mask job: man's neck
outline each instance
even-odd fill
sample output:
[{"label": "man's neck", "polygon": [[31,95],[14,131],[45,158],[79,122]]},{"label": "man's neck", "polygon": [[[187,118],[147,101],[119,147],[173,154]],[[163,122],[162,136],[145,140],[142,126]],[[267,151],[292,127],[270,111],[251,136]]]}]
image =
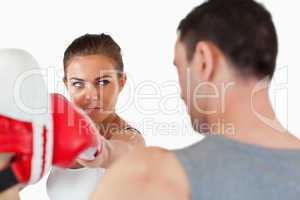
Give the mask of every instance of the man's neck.
[{"label": "man's neck", "polygon": [[[235,86],[232,90],[227,92],[225,102],[225,113],[220,113],[214,117],[209,119],[209,124],[216,123],[221,120],[221,124],[223,128],[218,130],[210,130],[213,132],[224,135],[226,137],[245,143],[254,144],[271,148],[300,148],[300,140],[296,139],[296,137],[288,133],[288,132],[277,119],[271,105],[268,94],[268,86],[258,91],[255,91],[257,87],[257,83],[252,83],[251,87]],[[225,129],[230,128],[230,133]],[[262,84],[268,84],[267,82]]]}]

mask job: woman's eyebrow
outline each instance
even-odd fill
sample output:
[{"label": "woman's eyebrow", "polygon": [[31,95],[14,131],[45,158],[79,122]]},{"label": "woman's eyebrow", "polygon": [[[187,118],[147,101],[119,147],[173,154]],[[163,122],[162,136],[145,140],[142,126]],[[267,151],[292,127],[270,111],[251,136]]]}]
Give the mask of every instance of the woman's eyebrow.
[{"label": "woman's eyebrow", "polygon": [[70,80],[82,81],[83,83],[84,80],[79,78],[73,77],[71,77]]},{"label": "woman's eyebrow", "polygon": [[109,75],[104,75],[100,77],[98,77],[94,80],[99,80],[105,78],[111,78],[113,76]]}]

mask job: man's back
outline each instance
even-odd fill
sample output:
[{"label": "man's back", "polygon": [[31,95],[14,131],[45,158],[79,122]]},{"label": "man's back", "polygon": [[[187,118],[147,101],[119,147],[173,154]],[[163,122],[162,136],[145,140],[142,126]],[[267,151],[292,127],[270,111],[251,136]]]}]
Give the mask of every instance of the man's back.
[{"label": "man's back", "polygon": [[245,200],[250,199],[263,200],[268,199],[273,200],[280,199],[299,200],[300,196],[300,150],[291,150],[269,149],[254,145],[244,144],[233,140],[227,139],[222,136],[208,136],[200,142],[185,149],[174,151],[177,158],[183,166],[186,172],[192,192],[192,199],[219,200]]}]

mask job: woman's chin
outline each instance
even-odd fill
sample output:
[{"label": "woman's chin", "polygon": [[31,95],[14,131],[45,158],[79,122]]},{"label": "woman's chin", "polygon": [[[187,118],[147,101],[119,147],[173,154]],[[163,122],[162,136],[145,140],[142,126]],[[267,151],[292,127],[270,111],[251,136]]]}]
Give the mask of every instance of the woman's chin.
[{"label": "woman's chin", "polygon": [[96,111],[92,112],[87,113],[87,114],[92,120],[93,121],[96,123],[98,123],[102,122],[106,117],[108,115],[101,112],[94,112]]}]

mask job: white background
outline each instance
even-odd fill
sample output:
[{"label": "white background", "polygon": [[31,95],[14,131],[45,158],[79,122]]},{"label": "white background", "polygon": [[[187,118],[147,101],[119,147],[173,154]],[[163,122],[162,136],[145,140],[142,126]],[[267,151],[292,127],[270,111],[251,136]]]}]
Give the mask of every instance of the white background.
[{"label": "white background", "polygon": [[[183,104],[179,98],[178,85],[173,83],[177,81],[177,75],[173,63],[173,50],[176,37],[176,29],[179,22],[194,6],[198,5],[201,1],[188,0],[182,1],[167,0],[163,1],[154,0],[150,1],[118,1],[114,0],[104,1],[44,1],[38,0],[16,1],[10,0],[0,2],[0,48],[11,47],[22,48],[30,52],[38,61],[42,67],[48,69],[48,84],[50,92],[58,92],[65,93],[61,80],[62,60],[64,50],[73,39],[85,33],[100,33],[104,32],[112,35],[122,48],[125,68],[131,82],[122,93],[119,102],[119,113],[133,125],[142,131],[148,145],[156,145],[170,149],[183,147],[201,139],[201,136],[192,131]],[[279,47],[278,68],[270,95],[277,114],[283,123],[291,132],[300,137],[300,126],[298,114],[300,98],[298,86],[300,82],[299,75],[299,59],[300,29],[298,23],[300,16],[298,1],[292,0],[278,1],[266,0],[262,1],[273,15],[274,21],[277,28],[279,40]],[[44,186],[44,181],[36,185],[27,188],[21,192],[22,200],[43,200],[47,199]],[[142,94],[149,94],[154,98],[141,100],[135,98]],[[155,111],[155,113],[145,113],[145,109]],[[165,113],[167,109],[174,113]],[[174,130],[169,131],[172,125]],[[5,91],[1,91],[4,96]]]}]

